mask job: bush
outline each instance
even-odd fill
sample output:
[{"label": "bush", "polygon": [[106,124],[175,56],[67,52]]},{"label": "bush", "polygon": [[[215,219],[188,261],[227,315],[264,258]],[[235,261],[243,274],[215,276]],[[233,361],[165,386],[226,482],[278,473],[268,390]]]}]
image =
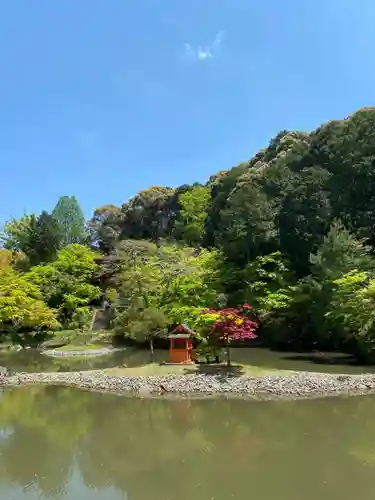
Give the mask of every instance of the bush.
[{"label": "bush", "polygon": [[335,287],[332,296],[332,300],[330,305],[330,309],[326,314],[327,319],[334,325],[338,325],[342,330],[347,342],[352,342],[357,356],[366,361],[373,361],[375,358],[375,280],[366,272],[353,271],[344,275],[343,277],[334,282]]}]

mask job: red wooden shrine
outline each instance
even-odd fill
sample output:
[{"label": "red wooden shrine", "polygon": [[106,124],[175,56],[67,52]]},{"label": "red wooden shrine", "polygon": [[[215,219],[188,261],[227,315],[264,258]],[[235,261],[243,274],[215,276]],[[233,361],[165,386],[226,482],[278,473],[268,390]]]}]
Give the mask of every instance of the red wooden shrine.
[{"label": "red wooden shrine", "polygon": [[192,349],[193,351],[193,339],[192,337],[194,333],[188,326],[184,325],[179,325],[168,337],[170,342],[169,355],[170,361],[168,362],[175,364],[190,364],[194,363]]}]

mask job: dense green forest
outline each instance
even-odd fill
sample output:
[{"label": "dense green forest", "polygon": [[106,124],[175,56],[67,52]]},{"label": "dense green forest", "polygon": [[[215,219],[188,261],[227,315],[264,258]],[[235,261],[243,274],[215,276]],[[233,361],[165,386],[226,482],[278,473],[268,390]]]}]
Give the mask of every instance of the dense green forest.
[{"label": "dense green forest", "polygon": [[185,185],[175,188],[159,186],[142,190],[120,207],[111,204],[96,208],[92,218],[86,221],[75,197],[61,197],[52,213],[28,214],[4,224],[0,254],[0,326],[4,340],[10,336],[40,336],[59,329],[89,329],[93,310],[105,299],[110,305],[110,326],[115,335],[127,335],[143,340],[163,335],[171,324],[182,322],[193,323],[200,310],[209,307],[233,307],[247,302],[252,305],[259,322],[259,338],[261,342],[284,348],[307,349],[342,349],[370,361],[375,350],[375,108],[363,108],[344,120],[330,121],[312,132],[282,131],[249,161],[215,174],[204,184]]}]

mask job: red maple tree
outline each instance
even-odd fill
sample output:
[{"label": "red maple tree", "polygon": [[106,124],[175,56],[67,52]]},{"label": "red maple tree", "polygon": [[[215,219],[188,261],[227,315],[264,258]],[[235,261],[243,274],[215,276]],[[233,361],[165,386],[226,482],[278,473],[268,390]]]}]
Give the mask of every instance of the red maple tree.
[{"label": "red maple tree", "polygon": [[209,309],[202,311],[202,315],[211,315],[213,320],[209,329],[209,334],[214,342],[226,345],[227,361],[227,365],[230,366],[230,345],[233,340],[242,341],[248,339],[254,339],[258,337],[255,332],[258,325],[250,316],[250,313],[253,308],[249,304],[245,304],[239,308]]}]

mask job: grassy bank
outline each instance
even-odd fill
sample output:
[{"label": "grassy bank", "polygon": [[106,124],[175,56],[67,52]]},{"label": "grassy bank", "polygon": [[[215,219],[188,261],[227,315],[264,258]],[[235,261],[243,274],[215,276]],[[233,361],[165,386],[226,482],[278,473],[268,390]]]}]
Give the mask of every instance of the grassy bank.
[{"label": "grassy bank", "polygon": [[231,374],[239,376],[243,375],[250,376],[276,375],[279,374],[291,374],[291,371],[283,371],[275,369],[267,368],[244,364],[234,364],[228,368],[225,364],[195,365],[168,365],[164,364],[150,363],[150,364],[134,367],[118,367],[104,370],[107,374],[119,376],[145,376],[158,375],[162,376],[170,374],[182,375],[202,373],[211,374]]},{"label": "grassy bank", "polygon": [[58,351],[79,351],[98,350],[102,349],[107,346],[100,344],[96,343],[98,344],[84,344],[80,345],[70,344],[62,346],[59,347],[54,350]]}]

